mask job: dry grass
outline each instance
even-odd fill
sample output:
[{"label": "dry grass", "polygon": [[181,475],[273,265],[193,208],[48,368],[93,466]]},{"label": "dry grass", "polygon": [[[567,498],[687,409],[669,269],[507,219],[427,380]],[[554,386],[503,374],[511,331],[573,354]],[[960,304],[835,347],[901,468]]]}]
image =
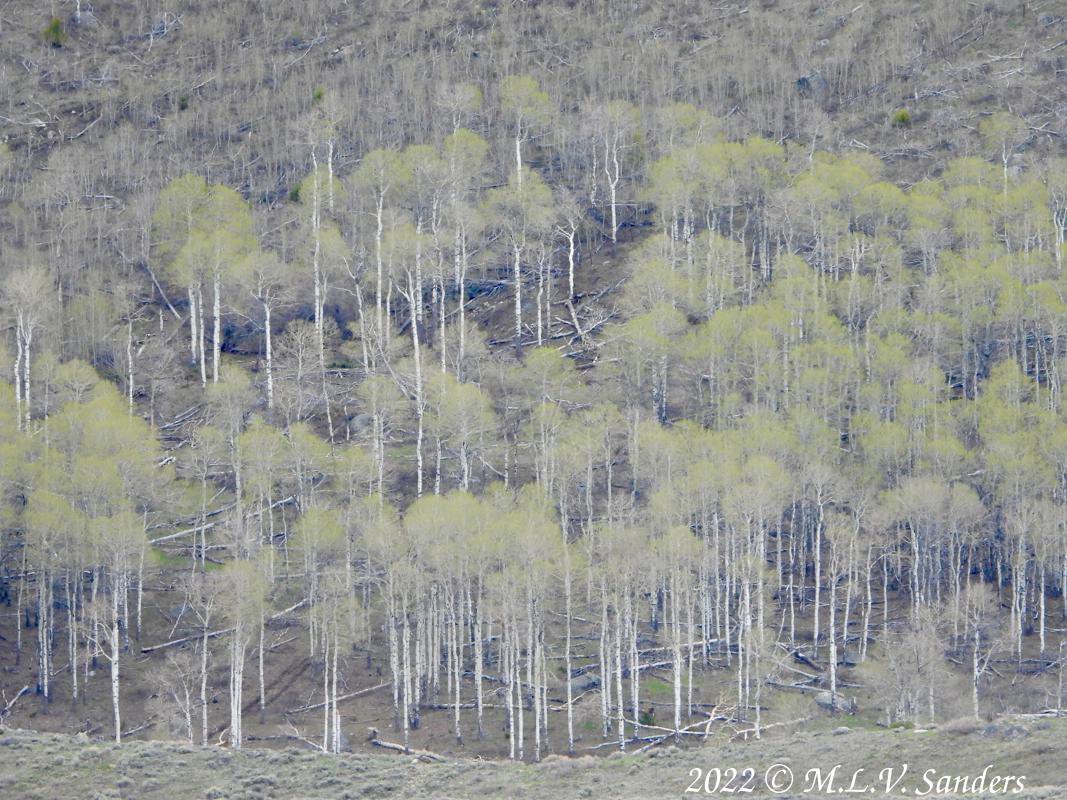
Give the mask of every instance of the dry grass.
[{"label": "dry grass", "polygon": [[[1063,798],[1067,789],[1067,762],[1062,758],[1067,719],[1008,720],[963,735],[947,735],[944,729],[928,732],[853,730],[844,735],[805,732],[770,736],[758,741],[724,743],[702,748],[667,747],[642,755],[621,754],[609,759],[552,757],[539,764],[524,765],[455,758],[433,765],[409,757],[352,753],[334,757],[299,750],[235,751],[158,742],[114,744],[15,730],[0,731],[0,797],[59,800],[90,797],[182,800],[186,798],[354,798],[358,797],[449,798],[630,798],[639,799],[683,797],[693,768],[752,767],[758,776],[773,763],[789,764],[801,785],[806,770],[841,765],[840,775],[909,764],[908,793],[922,785],[920,776],[928,769],[955,775],[976,775],[992,763],[991,774],[1024,775],[1026,789],[1014,798]],[[751,796],[772,796],[757,778]],[[1000,735],[1009,730],[1023,733]]]}]

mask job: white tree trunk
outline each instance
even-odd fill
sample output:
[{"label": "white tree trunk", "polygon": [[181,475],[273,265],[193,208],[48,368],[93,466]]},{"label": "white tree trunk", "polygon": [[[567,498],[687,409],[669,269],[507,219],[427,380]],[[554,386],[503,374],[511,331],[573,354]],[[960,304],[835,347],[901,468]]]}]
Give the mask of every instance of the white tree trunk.
[{"label": "white tree trunk", "polygon": [[521,191],[522,185],[522,154],[521,147],[522,137],[520,133],[516,135],[514,142],[515,146],[516,170],[516,176],[517,186]]},{"label": "white tree trunk", "polygon": [[198,336],[198,361],[200,372],[202,387],[206,387],[207,380],[206,369],[206,338],[204,317],[203,310],[203,299],[202,288],[199,284],[197,287],[197,304],[196,302],[198,320],[197,324]]},{"label": "white tree trunk", "polygon": [[28,326],[23,332],[24,352],[23,365],[23,381],[24,403],[25,420],[24,427],[25,430],[30,430],[32,408],[31,397],[31,382],[30,378],[31,372],[31,352],[32,330]]},{"label": "white tree trunk", "polygon": [[482,605],[482,583],[481,576],[479,576],[478,585],[478,591],[475,597],[474,646],[474,668],[477,714],[477,734],[479,739],[484,738],[484,732],[483,711],[484,707],[483,688],[483,642],[482,631],[483,625],[482,616],[483,612]]},{"label": "white tree trunk", "polygon": [[268,302],[263,302],[263,306],[265,323],[264,327],[265,333],[264,345],[266,370],[267,402],[269,409],[273,409],[274,405],[273,353],[272,343],[271,320],[271,308]]},{"label": "white tree trunk", "polygon": [[111,679],[114,728],[114,735],[116,743],[121,743],[120,684],[119,670],[120,648],[119,623],[119,589],[118,585],[112,585],[112,621],[111,644]]},{"label": "white tree trunk", "polygon": [[[16,329],[16,342],[17,346],[16,359],[14,365],[14,377],[16,401],[16,426],[18,430],[22,430],[23,426],[22,401],[22,376],[21,367],[23,355],[22,317],[19,313]],[[21,633],[21,625],[16,626]]]},{"label": "white tree trunk", "polygon": [[831,710],[834,706],[833,704],[836,699],[837,681],[837,647],[835,626],[836,584],[835,575],[830,575],[829,617],[828,629],[829,633],[829,658],[830,678]]},{"label": "white tree trunk", "polygon": [[517,243],[513,245],[513,265],[514,299],[515,335],[515,349],[521,348],[522,321],[521,300],[521,248]]},{"label": "white tree trunk", "polygon": [[201,712],[201,742],[203,746],[208,746],[208,710],[207,687],[208,661],[208,637],[209,633],[207,620],[205,620],[201,642],[200,696]]},{"label": "white tree trunk", "polygon": [[188,288],[189,308],[190,353],[191,363],[196,364],[198,359],[198,341],[196,292],[191,284]]},{"label": "white tree trunk", "polygon": [[217,384],[219,376],[219,363],[221,347],[221,325],[220,294],[221,290],[219,269],[215,269],[213,279],[213,331],[212,354],[212,382]]},{"label": "white tree trunk", "polygon": [[422,447],[424,435],[424,407],[422,369],[418,317],[416,304],[421,302],[421,298],[415,293],[418,287],[414,286],[412,275],[409,270],[408,275],[408,282],[410,313],[410,323],[413,347],[413,352],[415,371],[415,400],[417,423],[416,450],[417,472],[416,476],[417,486],[417,495],[421,496],[423,489],[423,478],[424,468]]},{"label": "white tree trunk", "polygon": [[243,679],[245,655],[245,624],[243,620],[238,620],[234,630],[231,646],[230,725],[230,743],[232,748],[240,750],[243,740],[242,722],[243,686]]},{"label": "white tree trunk", "polygon": [[133,415],[134,399],[134,372],[132,322],[132,312],[127,321],[127,337],[126,346],[127,368],[127,383],[128,411],[131,417]]}]

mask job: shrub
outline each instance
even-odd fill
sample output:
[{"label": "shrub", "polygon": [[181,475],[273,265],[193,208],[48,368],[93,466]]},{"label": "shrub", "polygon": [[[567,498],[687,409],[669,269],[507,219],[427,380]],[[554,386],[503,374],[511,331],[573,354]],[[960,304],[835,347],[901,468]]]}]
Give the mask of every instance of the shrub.
[{"label": "shrub", "polygon": [[906,128],[911,126],[912,120],[912,116],[909,110],[903,108],[895,111],[891,118],[892,126],[899,128]]},{"label": "shrub", "polygon": [[58,48],[62,47],[68,36],[59,18],[52,18],[42,33],[46,42],[54,48]]},{"label": "shrub", "polygon": [[180,111],[184,111],[188,109],[189,103],[189,98],[185,95],[181,95],[178,100],[178,107]]},{"label": "shrub", "polygon": [[942,732],[959,735],[968,735],[976,733],[982,728],[982,723],[978,720],[972,717],[962,717],[950,721],[944,724],[941,728]]},{"label": "shrub", "polygon": [[301,190],[300,185],[298,184],[291,189],[288,195],[289,202],[298,203],[302,200],[300,196]]}]

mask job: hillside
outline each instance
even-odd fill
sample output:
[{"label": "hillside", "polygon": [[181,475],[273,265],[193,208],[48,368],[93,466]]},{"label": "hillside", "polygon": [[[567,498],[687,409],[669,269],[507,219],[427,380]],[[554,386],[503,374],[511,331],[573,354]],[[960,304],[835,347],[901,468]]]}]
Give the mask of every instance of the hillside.
[{"label": "hillside", "polygon": [[[275,757],[304,770],[368,768],[390,786],[413,750],[447,759],[412,769],[413,787],[470,796],[472,774],[542,792],[571,786],[571,768],[625,796],[680,782],[696,753],[804,757],[816,740],[853,764],[902,748],[923,763],[977,763],[992,748],[1049,786],[1065,783],[1053,764],[1067,672],[1067,274],[1067,8],[1045,2],[563,2],[84,2],[0,3],[0,724],[43,732],[13,734],[0,759],[45,763],[70,735],[96,755],[180,752],[193,764],[232,763],[239,781]],[[279,793],[307,790],[317,778],[295,776]],[[308,761],[291,747],[346,756]],[[279,748],[279,755],[200,750]],[[1020,719],[1030,735],[1000,736]]]},{"label": "hillside", "polygon": [[[88,786],[97,798],[171,798],[179,785],[184,797],[242,799],[309,797],[354,798],[365,797],[442,798],[519,797],[548,800],[599,797],[633,800],[709,796],[700,779],[693,794],[685,791],[697,781],[695,768],[750,768],[760,777],[737,780],[735,788],[748,787],[750,797],[825,798],[827,791],[805,791],[815,778],[808,770],[818,767],[827,775],[839,764],[828,789],[868,787],[867,797],[936,796],[945,798],[1010,796],[1026,800],[1061,798],[1067,777],[1061,758],[1062,720],[1035,724],[1006,722],[968,733],[855,730],[841,736],[825,730],[745,743],[717,743],[698,750],[669,749],[637,755],[616,755],[606,759],[553,757],[540,764],[518,765],[504,762],[463,760],[434,763],[413,758],[349,754],[336,758],[288,749],[231,751],[161,742],[114,744],[73,740],[69,737],[7,730],[0,739],[0,788],[14,798],[69,800],[84,797]],[[1007,792],[1000,783],[992,793],[939,791],[937,781],[947,775],[977,780],[985,769],[988,776],[1016,776]],[[769,768],[783,763],[793,771],[792,791],[771,794],[763,781]],[[887,794],[879,771],[892,767],[892,792]],[[771,777],[783,789],[787,777]]]}]

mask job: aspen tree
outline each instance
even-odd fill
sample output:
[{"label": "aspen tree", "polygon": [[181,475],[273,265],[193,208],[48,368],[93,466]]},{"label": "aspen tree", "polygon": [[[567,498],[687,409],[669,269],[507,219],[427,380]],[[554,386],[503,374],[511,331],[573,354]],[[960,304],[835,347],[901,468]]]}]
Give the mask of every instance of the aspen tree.
[{"label": "aspen tree", "polygon": [[458,488],[469,492],[472,476],[472,462],[476,455],[480,455],[489,449],[497,423],[489,397],[474,383],[459,383],[450,374],[438,373],[430,376],[428,385],[429,405],[432,410],[429,422],[429,431],[438,441],[438,457],[435,472],[435,495],[441,492],[442,458],[444,452],[450,453],[459,463]]},{"label": "aspen tree", "polygon": [[[453,228],[452,246],[453,254],[453,282],[457,297],[459,342],[456,358],[456,376],[462,379],[466,350],[466,330],[467,284],[470,267],[470,256],[480,224],[476,211],[475,200],[479,181],[485,168],[489,144],[481,137],[466,128],[458,128],[445,139],[442,146],[442,156],[447,166],[447,184],[448,202],[445,216]],[[443,326],[446,316],[444,312],[445,293],[442,286],[440,319]],[[445,337],[441,335],[442,358],[445,358]]]},{"label": "aspen tree", "polygon": [[514,303],[514,348],[521,351],[523,326],[522,321],[522,290],[524,266],[531,244],[530,240],[547,232],[553,222],[552,199],[551,191],[537,173],[522,169],[509,180],[508,185],[491,190],[486,200],[485,211],[489,226],[498,231],[504,240],[510,254]]},{"label": "aspen tree", "polygon": [[260,566],[252,561],[236,560],[227,564],[224,585],[224,595],[221,610],[233,627],[230,637],[230,656],[229,697],[230,719],[228,736],[231,748],[241,749],[243,741],[243,697],[245,662],[247,648],[263,614],[261,606],[264,601],[265,584]]},{"label": "aspen tree", "polygon": [[[37,671],[36,691],[47,703],[52,698],[51,675],[55,671],[52,664],[54,621],[53,600],[54,584],[62,574],[68,602],[70,598],[70,565],[64,562],[72,556],[76,558],[77,546],[85,546],[77,540],[87,536],[87,520],[64,496],[41,487],[28,496],[22,519],[26,529],[26,546],[32,554],[29,561],[36,573],[37,605]],[[68,618],[68,634],[72,639],[68,647],[72,677],[72,697],[76,700],[78,696],[76,654],[76,628],[72,619]],[[59,488],[58,475],[49,476],[42,470],[37,479],[41,484]]]},{"label": "aspen tree", "polygon": [[128,588],[132,573],[145,536],[142,518],[131,512],[123,512],[117,515],[97,517],[93,521],[108,568],[111,600],[111,613],[110,626],[105,636],[110,645],[109,659],[110,663],[112,706],[114,725],[114,738],[118,744],[122,739],[120,700],[120,655],[123,650],[122,632],[127,623],[119,611],[128,603]]},{"label": "aspen tree", "polygon": [[968,638],[970,639],[971,660],[971,690],[972,712],[976,720],[980,718],[979,698],[980,694],[980,682],[999,644],[993,630],[992,610],[996,604],[996,599],[986,586],[976,583],[968,586],[962,606]]},{"label": "aspen tree", "polygon": [[680,737],[682,726],[682,693],[684,667],[683,656],[683,637],[682,627],[685,623],[685,611],[682,607],[689,590],[690,568],[695,559],[698,542],[688,529],[676,526],[669,529],[657,543],[657,547],[663,584],[667,592],[667,604],[666,621],[669,627],[672,659],[673,721],[676,739]]},{"label": "aspen tree", "polygon": [[1030,133],[1025,121],[1012,114],[1004,112],[998,112],[981,120],[979,124],[979,133],[986,148],[993,152],[1001,162],[1003,171],[1003,191],[1007,194],[1009,178],[1009,163],[1015,148],[1029,137]]},{"label": "aspen tree", "polygon": [[45,320],[52,284],[49,274],[40,267],[31,266],[20,269],[7,277],[2,294],[5,305],[13,316],[16,342],[16,355],[13,372],[17,413],[17,418],[22,429],[29,430],[33,404],[31,388],[31,374],[33,343]]},{"label": "aspen tree", "polygon": [[383,316],[385,308],[385,260],[383,248],[387,207],[406,190],[412,179],[409,165],[398,151],[386,149],[376,149],[366,154],[351,179],[353,192],[358,195],[369,194],[372,208],[370,212],[373,219],[374,260],[375,266],[373,283],[376,315],[373,331],[375,344],[374,353],[374,364],[378,363],[383,353],[385,324]]},{"label": "aspen tree", "polygon": [[639,141],[641,124],[641,113],[634,105],[622,100],[614,100],[594,110],[595,123],[599,129],[603,156],[603,169],[608,190],[610,213],[610,239],[616,243],[619,226],[618,215],[618,190],[624,176],[624,169],[632,169],[633,151]]},{"label": "aspen tree", "polygon": [[202,293],[203,273],[179,255],[198,224],[209,193],[208,185],[201,176],[185,175],[170,182],[159,195],[159,202],[152,221],[153,243],[158,255],[168,267],[167,274],[174,284],[186,287],[189,305],[190,361],[193,365],[200,364],[201,382],[206,383],[205,366],[203,362],[203,304]]},{"label": "aspen tree", "polygon": [[273,315],[280,308],[291,301],[294,289],[291,278],[291,268],[272,252],[257,251],[251,254],[242,265],[242,282],[252,298],[259,304],[262,313],[263,347],[262,353],[265,367],[265,389],[268,409],[273,409],[275,396],[274,386],[275,380],[274,372]]},{"label": "aspen tree", "polygon": [[501,83],[500,92],[501,105],[509,120],[514,139],[515,168],[514,179],[517,188],[521,190],[524,179],[522,146],[539,128],[547,123],[553,114],[552,102],[547,93],[541,90],[535,78],[528,75],[507,76]]}]

